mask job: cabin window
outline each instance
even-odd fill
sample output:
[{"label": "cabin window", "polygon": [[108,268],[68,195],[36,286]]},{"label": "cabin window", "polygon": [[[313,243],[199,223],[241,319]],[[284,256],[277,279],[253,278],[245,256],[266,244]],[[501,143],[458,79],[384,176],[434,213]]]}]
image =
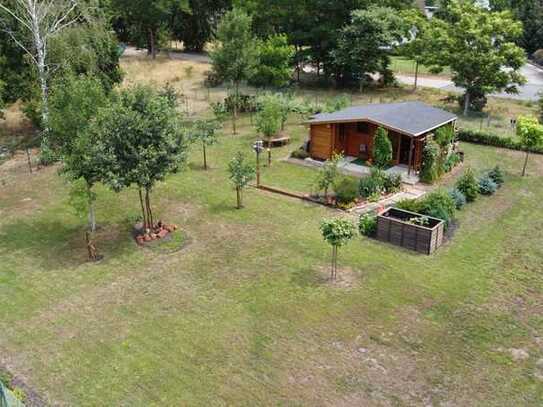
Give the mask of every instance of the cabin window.
[{"label": "cabin window", "polygon": [[360,133],[368,134],[369,132],[369,124],[365,122],[358,122],[357,125],[357,132]]}]

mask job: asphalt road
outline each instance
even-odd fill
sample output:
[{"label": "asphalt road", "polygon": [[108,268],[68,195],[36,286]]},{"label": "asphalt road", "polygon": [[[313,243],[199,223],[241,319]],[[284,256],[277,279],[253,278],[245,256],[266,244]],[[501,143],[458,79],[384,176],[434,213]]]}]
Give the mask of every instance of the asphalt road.
[{"label": "asphalt road", "polygon": [[[509,98],[521,100],[535,101],[539,99],[540,95],[543,95],[543,70],[531,64],[527,64],[521,69],[521,73],[526,77],[527,83],[519,89],[519,93],[515,95],[504,93],[493,94],[493,96],[505,98]],[[455,87],[453,83],[448,79],[436,77],[419,77],[418,82],[418,86],[441,89],[447,91],[458,93],[464,92],[461,88]],[[414,85],[414,76],[396,74],[396,77],[401,83],[409,85]]]}]

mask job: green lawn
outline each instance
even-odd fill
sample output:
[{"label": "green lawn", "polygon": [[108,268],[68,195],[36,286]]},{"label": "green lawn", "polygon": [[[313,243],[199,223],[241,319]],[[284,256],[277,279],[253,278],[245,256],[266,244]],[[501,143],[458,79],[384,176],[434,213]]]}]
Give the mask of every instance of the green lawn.
[{"label": "green lawn", "polygon": [[[415,75],[416,71],[416,62],[408,58],[399,56],[393,56],[391,59],[391,69],[395,72],[407,75]],[[419,65],[419,75],[430,76],[437,76],[450,77],[451,73],[449,68],[446,68],[441,72],[437,74],[430,71],[430,68],[423,65]]]},{"label": "green lawn", "polygon": [[[99,250],[106,257],[100,264],[87,264],[83,238],[84,220],[74,216],[67,205],[67,188],[53,167],[28,176],[23,161],[18,166],[0,167],[0,177],[7,181],[0,191],[0,365],[8,368],[53,404],[78,406],[255,405],[484,405],[493,406],[542,405],[543,383],[535,377],[537,360],[543,357],[542,278],[543,234],[543,156],[531,157],[529,178],[519,178],[522,157],[520,153],[464,144],[468,164],[481,171],[498,163],[508,171],[507,184],[492,198],[481,198],[459,214],[460,225],[453,239],[430,258],[360,237],[340,251],[340,282],[334,286],[326,281],[330,250],[320,237],[318,225],[321,218],[339,215],[335,211],[252,189],[246,193],[245,210],[235,210],[235,195],[227,181],[226,164],[236,150],[250,151],[254,133],[245,118],[240,136],[224,135],[210,153],[211,171],[202,171],[199,151],[194,151],[186,171],[172,176],[156,188],[153,197],[159,218],[179,224],[190,243],[179,253],[138,248],[130,237],[130,223],[139,213],[136,190],[116,194],[103,188],[98,189]],[[264,182],[298,191],[308,191],[315,171],[279,161],[306,136],[302,126],[288,126],[295,143],[274,152],[273,167],[264,169]],[[510,348],[527,350],[529,358],[519,361],[512,360]]]}]

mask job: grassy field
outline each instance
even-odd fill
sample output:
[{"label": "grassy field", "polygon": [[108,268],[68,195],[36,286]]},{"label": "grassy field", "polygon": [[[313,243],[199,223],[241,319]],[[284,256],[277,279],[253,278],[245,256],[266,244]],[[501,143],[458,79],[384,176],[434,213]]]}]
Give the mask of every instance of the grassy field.
[{"label": "grassy field", "polygon": [[[416,71],[416,65],[414,61],[405,57],[397,56],[391,57],[391,69],[395,72],[407,75],[415,75]],[[419,75],[424,76],[432,76],[451,77],[451,72],[447,67],[441,72],[437,74],[430,71],[429,67],[423,65],[419,65]]]},{"label": "grassy field", "polygon": [[[480,171],[499,163],[507,172],[507,184],[492,198],[482,198],[459,214],[459,227],[451,241],[431,258],[359,237],[340,252],[340,280],[334,285],[326,280],[330,252],[317,230],[320,219],[339,215],[334,211],[252,189],[247,190],[245,210],[235,210],[235,194],[227,181],[226,164],[236,150],[249,151],[256,134],[245,116],[238,136],[225,133],[209,153],[210,171],[202,170],[200,152],[195,150],[185,171],[170,177],[154,190],[154,203],[161,219],[179,224],[189,245],[174,253],[138,248],[130,237],[130,224],[139,213],[137,195],[134,189],[116,194],[104,188],[98,188],[99,251],[106,257],[99,264],[87,264],[83,233],[85,221],[73,215],[67,204],[67,187],[53,167],[28,175],[23,155],[0,166],[0,328],[0,366],[16,374],[52,404],[72,406],[255,405],[321,406],[481,405],[485,406],[540,405],[543,399],[543,370],[537,364],[543,356],[543,283],[541,259],[543,255],[543,156],[531,158],[528,178],[520,179],[521,153],[465,144],[467,164]],[[264,169],[264,182],[296,190],[307,190],[316,172],[280,161],[304,139],[307,130],[292,120],[286,130],[294,139],[292,146],[274,150],[273,167]],[[194,77],[176,81],[187,89],[198,86]],[[195,98],[193,104],[203,103],[207,95]]]}]

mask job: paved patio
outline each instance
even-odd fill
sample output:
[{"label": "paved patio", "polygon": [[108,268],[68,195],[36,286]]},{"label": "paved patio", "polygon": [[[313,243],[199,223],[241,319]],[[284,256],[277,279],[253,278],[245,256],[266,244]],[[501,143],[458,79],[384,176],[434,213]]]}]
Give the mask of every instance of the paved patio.
[{"label": "paved patio", "polygon": [[[357,160],[357,157],[346,156],[340,161],[339,166],[340,170],[343,174],[357,177],[361,177],[369,175],[371,171],[370,167],[353,162]],[[405,165],[397,165],[385,170],[386,173],[391,174],[400,174],[402,177],[402,182],[406,184],[413,185],[418,184],[420,181],[419,177],[414,173],[408,174],[408,167]],[[311,157],[304,160],[294,159],[289,159],[289,161],[303,164],[307,166],[322,167],[325,162],[312,159]]]}]

